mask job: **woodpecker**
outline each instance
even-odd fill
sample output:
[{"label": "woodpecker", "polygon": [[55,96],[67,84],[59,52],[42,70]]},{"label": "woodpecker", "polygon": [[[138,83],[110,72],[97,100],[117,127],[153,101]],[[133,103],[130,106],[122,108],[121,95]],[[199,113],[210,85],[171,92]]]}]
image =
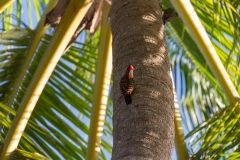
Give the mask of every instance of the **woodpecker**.
[{"label": "woodpecker", "polygon": [[171,8],[167,8],[169,9],[163,9],[164,13],[162,17],[163,22],[164,24],[168,22],[177,17],[178,17],[178,13],[177,13]]},{"label": "woodpecker", "polygon": [[134,77],[133,72],[134,69],[132,65],[129,65],[126,72],[122,78],[121,77],[120,84],[120,90],[122,95],[123,93],[125,100],[125,101],[127,105],[132,103],[131,94],[134,88],[134,79],[133,81]]}]

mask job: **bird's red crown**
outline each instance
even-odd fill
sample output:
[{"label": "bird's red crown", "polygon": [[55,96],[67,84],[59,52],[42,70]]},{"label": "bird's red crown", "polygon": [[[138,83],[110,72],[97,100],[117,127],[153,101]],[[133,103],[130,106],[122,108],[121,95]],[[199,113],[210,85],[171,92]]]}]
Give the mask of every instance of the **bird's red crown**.
[{"label": "bird's red crown", "polygon": [[129,65],[127,69],[130,70],[128,71],[134,70],[133,66],[131,65]]}]

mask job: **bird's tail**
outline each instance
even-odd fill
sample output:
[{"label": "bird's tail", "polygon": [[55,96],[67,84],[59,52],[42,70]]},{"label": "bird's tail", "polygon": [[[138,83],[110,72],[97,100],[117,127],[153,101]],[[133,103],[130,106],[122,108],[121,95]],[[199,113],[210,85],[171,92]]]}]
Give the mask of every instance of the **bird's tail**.
[{"label": "bird's tail", "polygon": [[128,105],[132,103],[131,94],[124,94],[125,101],[127,105]]},{"label": "bird's tail", "polygon": [[165,26],[166,22],[166,20],[163,16],[162,18],[163,23]]}]

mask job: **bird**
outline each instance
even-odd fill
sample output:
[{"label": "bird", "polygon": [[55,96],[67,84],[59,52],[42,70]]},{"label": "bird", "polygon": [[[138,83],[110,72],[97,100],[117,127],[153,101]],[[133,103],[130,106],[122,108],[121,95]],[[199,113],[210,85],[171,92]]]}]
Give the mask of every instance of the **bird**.
[{"label": "bird", "polygon": [[177,13],[171,8],[167,8],[169,9],[163,9],[164,13],[162,17],[163,23],[164,24],[168,22],[177,17],[178,17],[178,13]]},{"label": "bird", "polygon": [[134,88],[134,78],[133,71],[134,69],[132,65],[129,65],[127,68],[126,72],[123,76],[120,81],[120,90],[122,95],[123,93],[125,101],[127,105],[131,104],[132,102],[131,95]]}]

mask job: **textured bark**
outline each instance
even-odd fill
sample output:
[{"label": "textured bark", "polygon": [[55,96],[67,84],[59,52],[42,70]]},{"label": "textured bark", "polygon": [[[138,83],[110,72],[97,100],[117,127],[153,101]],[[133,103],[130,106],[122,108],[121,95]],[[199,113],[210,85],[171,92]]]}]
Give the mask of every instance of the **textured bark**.
[{"label": "textured bark", "polygon": [[[90,35],[93,35],[97,30],[100,25],[102,19],[102,15],[103,5],[104,0],[94,0],[92,4],[89,9],[85,15],[83,19],[76,30],[66,48],[66,51],[70,46],[76,39],[83,30],[86,29],[90,31]],[[46,16],[45,24],[49,24],[52,26],[50,27],[56,28],[59,24],[64,13],[70,1],[71,0],[59,0],[57,4]],[[110,4],[111,4],[111,1],[109,0],[106,1]]]},{"label": "textured bark", "polygon": [[[164,28],[161,17],[161,9],[157,0],[112,0],[112,4],[110,14],[110,21],[113,37],[113,74],[114,78],[113,93],[113,144],[112,159],[117,160],[121,159],[138,160],[144,159],[167,160],[171,159],[172,152],[174,141],[174,98],[170,73],[170,65],[167,53],[167,49],[164,34]],[[134,66],[134,85],[135,89],[132,94],[132,104],[127,106],[122,95],[120,93],[119,82],[129,64]]]},{"label": "textured bark", "polygon": [[70,1],[71,0],[58,0],[58,3],[57,4],[46,16],[45,24],[49,24],[53,27],[57,27],[58,26],[63,15]]}]

